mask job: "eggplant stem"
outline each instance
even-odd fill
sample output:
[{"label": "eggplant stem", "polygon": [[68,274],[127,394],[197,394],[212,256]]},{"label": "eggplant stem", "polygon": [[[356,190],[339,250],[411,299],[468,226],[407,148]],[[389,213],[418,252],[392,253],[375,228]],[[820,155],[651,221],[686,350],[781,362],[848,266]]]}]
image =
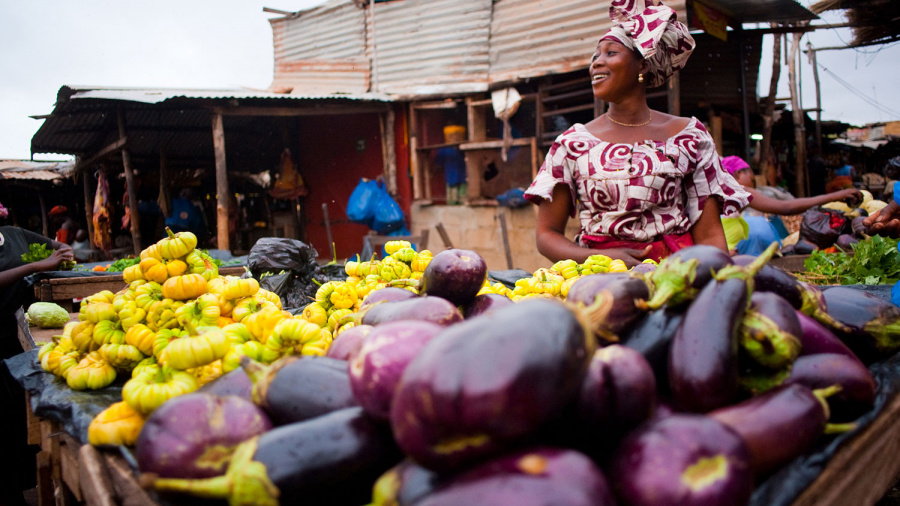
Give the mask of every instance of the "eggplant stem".
[{"label": "eggplant stem", "polygon": [[887,323],[883,322],[888,318],[880,317],[869,322],[864,326],[863,330],[875,338],[876,347],[880,350],[891,352],[896,351],[900,345],[900,321],[896,321]]},{"label": "eggplant stem", "polygon": [[588,321],[590,330],[596,335],[602,338],[609,343],[614,343],[620,340],[616,334],[608,330],[605,324],[614,303],[614,297],[609,292],[604,290],[597,294],[593,303],[583,309]]},{"label": "eggplant stem", "polygon": [[203,479],[163,478],[157,478],[147,484],[149,487],[162,492],[177,492],[205,498],[222,499],[227,498],[230,494],[233,484],[231,478],[227,475]]},{"label": "eggplant stem", "polygon": [[713,274],[715,279],[721,281],[732,278],[745,279],[752,279],[762,267],[766,265],[771,259],[778,248],[778,242],[773,242],[754,260],[745,266],[733,265],[726,266]]},{"label": "eggplant stem", "polygon": [[653,288],[653,294],[649,300],[638,306],[641,309],[657,309],[668,303],[672,299],[679,295],[685,299],[691,299],[696,291],[691,287],[696,277],[696,270],[699,263],[699,259],[693,259],[686,261],[676,260],[666,261],[655,271],[649,277],[650,281],[649,285]]},{"label": "eggplant stem", "polygon": [[812,390],[813,395],[818,399],[823,408],[826,420],[830,418],[831,413],[829,404],[827,402],[827,398],[840,392],[842,388],[839,384],[835,384],[828,387]]},{"label": "eggplant stem", "polygon": [[854,430],[858,427],[858,423],[849,423],[837,424],[829,423],[825,425],[824,434],[840,434]]},{"label": "eggplant stem", "polygon": [[249,378],[254,384],[261,380],[267,371],[268,367],[260,363],[245,355],[240,358],[240,364]]}]

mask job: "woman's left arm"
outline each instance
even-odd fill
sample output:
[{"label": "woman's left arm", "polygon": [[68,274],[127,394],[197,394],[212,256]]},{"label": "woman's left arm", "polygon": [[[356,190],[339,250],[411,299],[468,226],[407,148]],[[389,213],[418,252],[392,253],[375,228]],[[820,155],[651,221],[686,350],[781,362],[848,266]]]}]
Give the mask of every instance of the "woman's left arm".
[{"label": "woman's left arm", "polygon": [[706,199],[702,212],[698,221],[689,229],[694,243],[715,246],[723,251],[728,252],[727,244],[720,216],[720,206],[718,200],[711,196]]}]

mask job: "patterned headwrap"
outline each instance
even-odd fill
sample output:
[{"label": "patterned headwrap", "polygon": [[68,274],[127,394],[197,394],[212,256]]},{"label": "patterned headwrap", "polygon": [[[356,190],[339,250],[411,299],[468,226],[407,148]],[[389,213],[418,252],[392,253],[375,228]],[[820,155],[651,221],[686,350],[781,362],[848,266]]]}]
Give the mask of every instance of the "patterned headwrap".
[{"label": "patterned headwrap", "polygon": [[650,65],[650,72],[644,76],[649,88],[662,85],[676,71],[684,67],[696,44],[685,25],[676,20],[676,14],[674,10],[661,4],[659,0],[613,0],[610,9],[610,18],[615,24],[600,40],[614,40],[632,49],[637,49]]}]

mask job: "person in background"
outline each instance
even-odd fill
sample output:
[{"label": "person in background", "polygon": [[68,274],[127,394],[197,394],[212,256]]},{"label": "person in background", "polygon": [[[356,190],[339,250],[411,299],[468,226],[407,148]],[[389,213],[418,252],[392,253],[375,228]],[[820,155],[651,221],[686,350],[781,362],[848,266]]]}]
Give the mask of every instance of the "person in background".
[{"label": "person in background", "polygon": [[78,227],[76,222],[71,216],[67,207],[62,205],[58,205],[53,207],[49,213],[51,220],[57,230],[55,234],[55,238],[58,242],[70,245],[74,241],[76,232]]},{"label": "person in background", "polygon": [[[446,185],[446,204],[451,205],[460,204],[465,199],[467,190],[467,177],[465,157],[461,150],[455,145],[447,146],[438,149],[435,156],[435,166],[443,168]],[[458,125],[448,125],[443,130],[446,143],[460,143],[465,139],[466,131],[465,127]]]},{"label": "person in background", "polygon": [[[900,237],[900,182],[895,182],[893,189],[893,197],[891,201],[877,213],[867,216],[863,221],[863,225],[869,229],[868,233],[871,235],[875,234],[895,238]],[[893,304],[900,306],[900,280],[892,287],[891,294],[891,300]]]},{"label": "person in background", "polygon": [[[73,259],[73,251],[70,246],[27,230],[11,226],[1,226],[0,231],[0,352],[3,360],[23,352],[17,336],[16,310],[22,306],[25,310],[35,300],[33,287],[24,279],[31,274],[56,269],[60,262]],[[0,504],[24,505],[23,490],[34,486],[35,468],[34,451],[28,448],[24,393],[3,364],[1,373],[3,377],[0,394],[0,440],[4,450],[0,472]],[[31,243],[43,244],[55,250],[47,259],[30,263],[22,261],[22,254],[28,252]]]},{"label": "person in background", "polygon": [[764,216],[758,213],[763,213],[778,215],[791,215],[803,213],[808,209],[831,202],[852,199],[861,200],[861,192],[854,188],[845,189],[832,193],[810,197],[782,200],[770,197],[756,190],[753,170],[746,161],[737,156],[729,156],[722,159],[722,165],[744,188],[752,197],[748,208],[758,212],[754,214],[746,211],[741,215],[748,227],[747,238],[737,243],[735,251],[739,254],[758,255],[763,251],[773,242],[780,242],[780,237],[774,225]]},{"label": "person in background", "polygon": [[853,167],[850,165],[844,165],[843,167],[834,170],[834,178],[825,185],[826,193],[832,193],[844,189],[853,188],[852,171]]},{"label": "person in background", "polygon": [[192,201],[193,191],[189,188],[183,188],[179,193],[178,197],[172,200],[172,210],[171,214],[165,221],[166,226],[170,228],[173,232],[179,232],[188,231],[194,233],[201,242],[206,236],[206,228],[201,211]]},{"label": "person in background", "polygon": [[[660,87],[678,70],[683,68],[696,43],[672,10],[655,0],[613,1],[609,13],[614,25],[598,42],[589,70],[594,97],[609,103],[608,111],[586,124],[575,124],[556,139],[525,197],[539,206],[536,233],[537,249],[552,262],[570,258],[582,263],[589,255],[603,254],[632,266],[647,258],[658,260],[693,243],[710,245],[728,251],[720,215],[734,216],[749,203],[750,196],[721,166],[712,137],[698,119],[673,116],[649,109],[646,89]],[[564,236],[567,220],[577,215],[582,227],[574,241]]]}]

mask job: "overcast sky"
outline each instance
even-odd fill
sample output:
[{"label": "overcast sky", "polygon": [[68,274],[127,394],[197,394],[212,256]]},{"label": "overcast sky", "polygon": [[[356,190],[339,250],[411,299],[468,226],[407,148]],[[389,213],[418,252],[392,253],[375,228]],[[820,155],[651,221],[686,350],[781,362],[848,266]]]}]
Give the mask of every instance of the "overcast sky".
[{"label": "overcast sky", "polygon": [[[0,33],[4,39],[0,48],[0,159],[30,158],[30,140],[41,124],[28,116],[51,113],[58,89],[63,85],[135,86],[162,87],[244,87],[264,89],[271,83],[273,66],[272,35],[268,19],[276,16],[262,12],[264,6],[293,12],[321,4],[324,0],[162,0],[146,1],[76,0],[0,0]],[[824,51],[818,52],[824,120],[838,120],[857,125],[879,121],[900,120],[900,100],[896,91],[900,75],[900,44],[854,50]],[[849,29],[818,30],[803,39],[803,48],[807,39],[816,47],[845,46],[853,37]],[[767,93],[771,67],[771,37],[765,37],[759,85],[763,95]],[[802,81],[805,108],[815,107],[812,70],[804,57]],[[779,97],[787,96],[787,70],[783,69]],[[60,159],[52,155],[36,155],[36,159]],[[829,15],[828,22],[841,22],[842,18]],[[810,0],[799,0],[806,7]]]}]

